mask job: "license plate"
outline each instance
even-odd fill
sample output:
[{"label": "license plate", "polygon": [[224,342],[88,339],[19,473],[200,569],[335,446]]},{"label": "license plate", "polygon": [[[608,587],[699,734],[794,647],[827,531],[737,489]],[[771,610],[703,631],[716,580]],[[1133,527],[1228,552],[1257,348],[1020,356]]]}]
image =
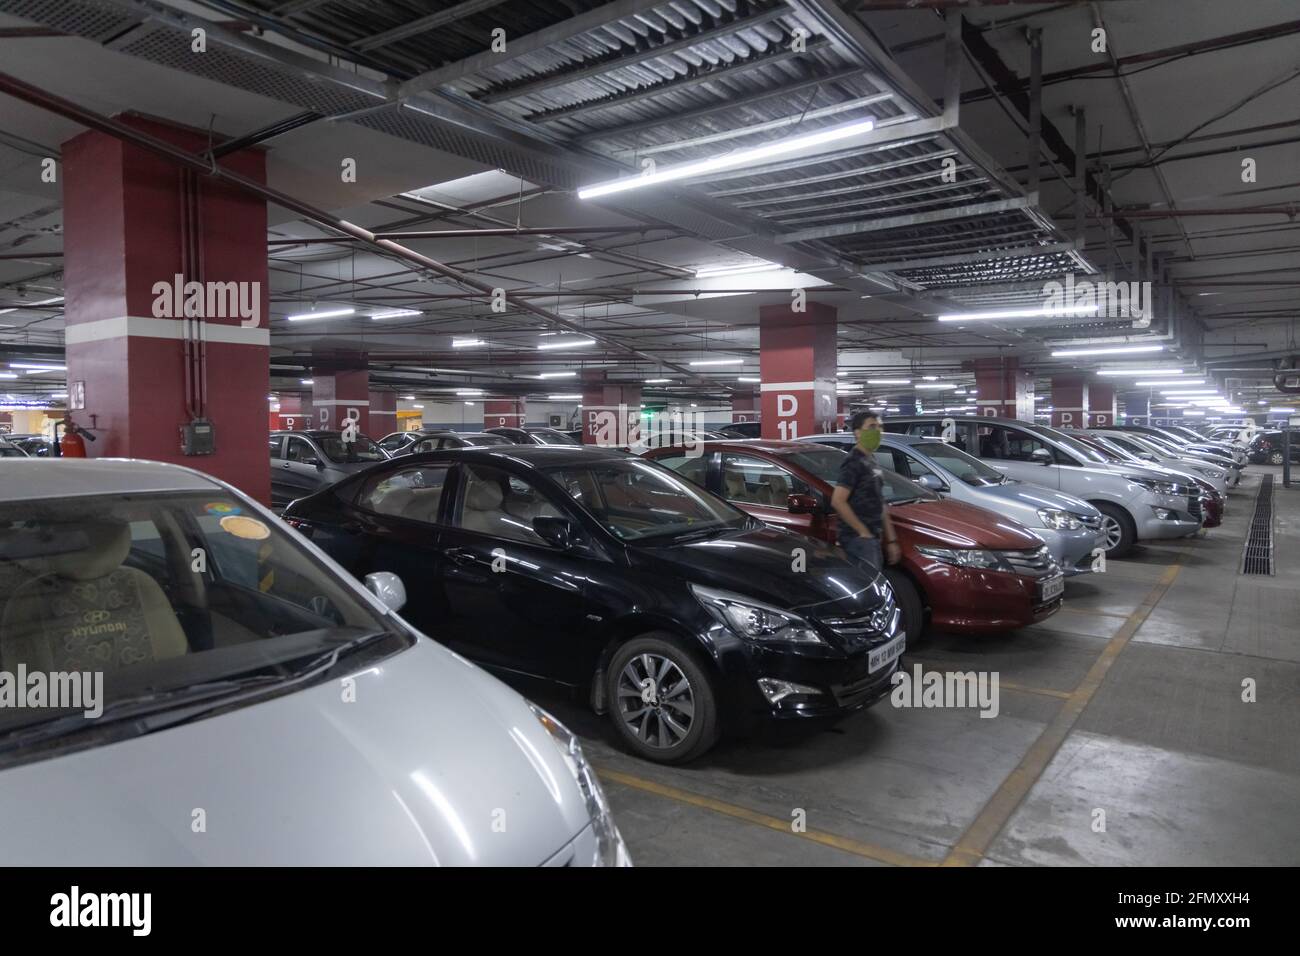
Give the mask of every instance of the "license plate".
[{"label": "license plate", "polygon": [[905,648],[905,635],[899,635],[886,644],[869,652],[868,663],[868,673],[873,673],[893,662],[902,654]]},{"label": "license plate", "polygon": [[1064,588],[1064,576],[1058,576],[1044,580],[1040,584],[1040,602],[1045,603],[1055,599],[1063,594]]}]

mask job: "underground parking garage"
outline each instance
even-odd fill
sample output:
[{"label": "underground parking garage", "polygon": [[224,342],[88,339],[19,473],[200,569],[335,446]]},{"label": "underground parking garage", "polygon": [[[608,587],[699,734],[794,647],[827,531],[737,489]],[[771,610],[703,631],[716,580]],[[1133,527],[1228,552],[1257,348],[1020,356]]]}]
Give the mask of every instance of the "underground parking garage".
[{"label": "underground parking garage", "polygon": [[[1295,8],[1289,3],[748,0],[538,2],[0,0],[0,810],[0,861],[10,866],[1269,867],[1300,863],[1300,472],[1300,249]],[[1168,908],[1173,919],[1250,917],[1246,901],[1213,909]],[[1100,915],[1151,915],[1111,882]]]}]

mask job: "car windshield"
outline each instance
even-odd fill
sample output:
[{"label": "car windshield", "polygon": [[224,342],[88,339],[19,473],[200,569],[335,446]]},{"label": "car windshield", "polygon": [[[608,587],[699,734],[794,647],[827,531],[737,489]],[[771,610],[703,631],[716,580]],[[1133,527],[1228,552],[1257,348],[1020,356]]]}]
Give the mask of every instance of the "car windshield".
[{"label": "car windshield", "polygon": [[539,443],[543,445],[578,445],[579,443],[573,438],[558,431],[547,429],[537,429],[527,432],[531,437]]},{"label": "car windshield", "polygon": [[1181,449],[1167,441],[1155,436],[1145,435],[1136,436],[1137,443],[1151,449],[1153,453],[1168,456],[1179,457],[1182,453]]},{"label": "car windshield", "polygon": [[667,469],[636,458],[602,460],[589,465],[571,465],[549,469],[545,472],[562,487],[572,499],[615,536],[626,541],[654,539],[656,544],[670,537],[721,532],[745,527],[749,520],[745,514]]},{"label": "car windshield", "polygon": [[1137,456],[1132,449],[1138,447],[1138,443],[1129,441],[1131,436],[1118,437],[1107,435],[1089,435],[1090,439],[1113,455],[1115,460],[1132,463],[1141,463],[1142,459]]},{"label": "car windshield", "polygon": [[824,446],[810,442],[807,450],[784,452],[779,456],[781,460],[800,467],[833,486],[838,479],[841,467],[847,456],[846,451],[830,446]]},{"label": "car windshield", "polygon": [[1001,484],[1006,481],[1006,476],[952,445],[942,442],[931,441],[919,443],[909,447],[917,454],[933,462],[966,484],[976,487],[982,487]]},{"label": "car windshield", "polygon": [[380,461],[387,460],[388,456],[377,444],[366,436],[358,435],[354,442],[348,443],[343,442],[341,433],[315,437],[325,455],[333,462]]},{"label": "car windshield", "polygon": [[1051,438],[1091,463],[1108,463],[1108,457],[1097,449],[1078,440],[1069,435],[1058,430],[1039,425],[1026,424],[1022,426],[1040,435]]},{"label": "car windshield", "polygon": [[43,706],[0,706],[0,763],[12,758],[18,736],[59,737],[107,725],[83,714],[87,702],[53,697],[56,681],[68,692],[85,679],[99,682],[98,701],[105,722],[118,705],[145,706],[152,713],[167,710],[188,694],[245,686],[247,682],[284,684],[321,656],[357,650],[356,643],[387,634],[400,642],[404,633],[320,564],[282,525],[255,512],[247,502],[216,488],[209,492],[94,495],[0,503],[0,683],[14,673],[43,674],[50,693]]},{"label": "car windshield", "polygon": [[888,469],[882,469],[882,495],[885,502],[890,505],[899,505],[917,501],[935,501],[940,500],[939,495],[924,488],[912,481]]}]

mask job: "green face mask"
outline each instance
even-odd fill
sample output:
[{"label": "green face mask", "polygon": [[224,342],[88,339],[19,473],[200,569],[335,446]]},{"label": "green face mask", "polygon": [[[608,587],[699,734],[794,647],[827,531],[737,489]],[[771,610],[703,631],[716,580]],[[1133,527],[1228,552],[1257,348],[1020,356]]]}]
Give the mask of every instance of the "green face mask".
[{"label": "green face mask", "polygon": [[866,429],[861,432],[858,443],[861,448],[867,452],[873,452],[880,446],[881,440],[881,432],[877,429]]}]

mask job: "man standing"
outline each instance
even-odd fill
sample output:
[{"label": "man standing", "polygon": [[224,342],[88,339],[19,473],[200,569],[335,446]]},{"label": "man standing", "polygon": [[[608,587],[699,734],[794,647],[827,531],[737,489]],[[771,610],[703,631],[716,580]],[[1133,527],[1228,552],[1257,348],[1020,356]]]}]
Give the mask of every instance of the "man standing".
[{"label": "man standing", "polygon": [[883,479],[873,454],[881,442],[881,420],[875,412],[865,411],[853,415],[851,426],[856,439],[855,446],[842,465],[832,497],[832,506],[840,518],[838,533],[839,543],[850,556],[878,571],[883,567],[882,558],[892,564],[900,559],[901,553],[882,493]]}]

